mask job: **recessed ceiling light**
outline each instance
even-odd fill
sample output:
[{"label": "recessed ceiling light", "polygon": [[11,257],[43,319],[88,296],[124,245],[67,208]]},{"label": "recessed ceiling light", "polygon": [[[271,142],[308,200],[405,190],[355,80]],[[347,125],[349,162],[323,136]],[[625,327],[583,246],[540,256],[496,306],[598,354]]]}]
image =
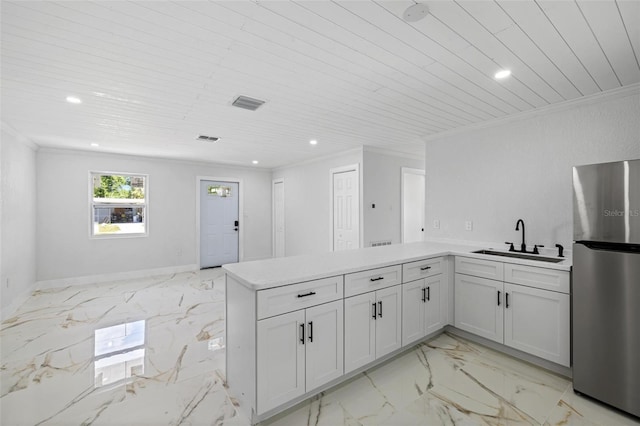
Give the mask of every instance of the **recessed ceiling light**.
[{"label": "recessed ceiling light", "polygon": [[83,101],[79,98],[74,96],[67,96],[66,99],[67,102],[74,104],[81,104],[82,102]]},{"label": "recessed ceiling light", "polygon": [[252,162],[253,164],[257,164],[260,162],[257,160],[253,160]]},{"label": "recessed ceiling light", "polygon": [[317,143],[317,140],[311,140],[308,142],[312,145],[317,145],[318,141]]},{"label": "recessed ceiling light", "polygon": [[99,147],[99,144],[97,143],[91,143],[91,146],[94,147]]},{"label": "recessed ceiling light", "polygon": [[511,71],[507,69],[505,69],[497,72],[494,76],[495,79],[503,79],[511,75]]}]

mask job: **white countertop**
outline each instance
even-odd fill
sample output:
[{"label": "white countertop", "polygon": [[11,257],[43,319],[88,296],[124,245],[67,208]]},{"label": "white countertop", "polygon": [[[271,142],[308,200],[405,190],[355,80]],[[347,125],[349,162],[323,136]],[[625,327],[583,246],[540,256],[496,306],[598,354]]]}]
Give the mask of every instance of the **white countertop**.
[{"label": "white countertop", "polygon": [[471,253],[472,251],[489,248],[477,246],[432,242],[419,242],[421,243],[397,244],[392,245],[318,254],[277,258],[223,265],[225,272],[252,290],[260,290],[354,272],[404,263],[429,258],[449,255],[464,256],[510,263],[540,267],[550,269],[570,271],[571,265],[571,259],[556,263]]}]

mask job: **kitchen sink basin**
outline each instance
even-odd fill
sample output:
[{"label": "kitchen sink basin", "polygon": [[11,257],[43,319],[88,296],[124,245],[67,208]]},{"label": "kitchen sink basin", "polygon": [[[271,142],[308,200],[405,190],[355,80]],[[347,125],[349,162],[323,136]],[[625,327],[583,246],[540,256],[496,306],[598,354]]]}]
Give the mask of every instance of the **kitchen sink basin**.
[{"label": "kitchen sink basin", "polygon": [[472,253],[489,255],[507,257],[529,260],[542,261],[544,262],[557,263],[561,262],[565,260],[565,258],[555,258],[542,256],[538,255],[526,254],[514,252],[506,252],[490,250],[483,249],[483,250],[472,251]]}]

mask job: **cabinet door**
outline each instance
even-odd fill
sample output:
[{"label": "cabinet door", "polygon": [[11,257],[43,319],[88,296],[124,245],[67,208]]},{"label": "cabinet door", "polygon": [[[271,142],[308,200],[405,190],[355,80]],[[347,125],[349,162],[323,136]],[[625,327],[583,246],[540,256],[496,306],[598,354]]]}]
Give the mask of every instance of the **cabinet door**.
[{"label": "cabinet door", "polygon": [[425,304],[423,300],[424,279],[420,279],[402,285],[402,345],[405,346],[420,339],[425,335],[424,331],[425,321],[424,315],[425,311]]},{"label": "cabinet door", "polygon": [[444,325],[442,311],[442,305],[441,300],[443,284],[443,278],[442,274],[437,276],[428,278],[425,281],[425,292],[426,296],[424,320],[424,335],[427,335],[441,329]]},{"label": "cabinet door", "polygon": [[506,283],[504,285],[505,297],[508,293],[508,307],[505,299],[505,316],[504,343],[509,346],[557,363],[562,365],[569,366],[570,341],[570,323],[569,319],[570,311],[570,296],[566,294]]},{"label": "cabinet door", "polygon": [[502,282],[493,280],[455,273],[455,327],[503,344],[503,318],[504,294]]},{"label": "cabinet door", "polygon": [[344,299],[344,366],[345,374],[375,360],[375,324],[376,320],[373,319],[375,300],[375,292],[371,292]]},{"label": "cabinet door", "polygon": [[257,409],[258,415],[305,393],[305,346],[303,339],[305,320],[304,310],[300,310],[279,316],[257,321]]},{"label": "cabinet door", "polygon": [[343,335],[344,331],[343,312],[343,301],[340,300],[306,309],[306,323],[307,327],[306,340],[306,388],[307,392],[330,381],[343,375],[344,365]]},{"label": "cabinet door", "polygon": [[402,342],[401,325],[402,320],[401,315],[402,306],[401,301],[402,293],[401,286],[399,285],[376,291],[377,318],[375,326],[375,350],[376,358],[383,356],[401,347]]}]

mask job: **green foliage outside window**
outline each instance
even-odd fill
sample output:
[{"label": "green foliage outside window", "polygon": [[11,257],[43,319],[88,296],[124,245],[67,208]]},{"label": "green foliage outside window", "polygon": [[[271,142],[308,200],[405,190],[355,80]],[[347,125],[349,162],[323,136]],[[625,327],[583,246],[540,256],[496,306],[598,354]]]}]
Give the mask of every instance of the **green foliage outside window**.
[{"label": "green foliage outside window", "polygon": [[94,198],[128,199],[144,199],[144,183],[143,179],[129,176],[117,175],[102,175],[94,177]]}]

